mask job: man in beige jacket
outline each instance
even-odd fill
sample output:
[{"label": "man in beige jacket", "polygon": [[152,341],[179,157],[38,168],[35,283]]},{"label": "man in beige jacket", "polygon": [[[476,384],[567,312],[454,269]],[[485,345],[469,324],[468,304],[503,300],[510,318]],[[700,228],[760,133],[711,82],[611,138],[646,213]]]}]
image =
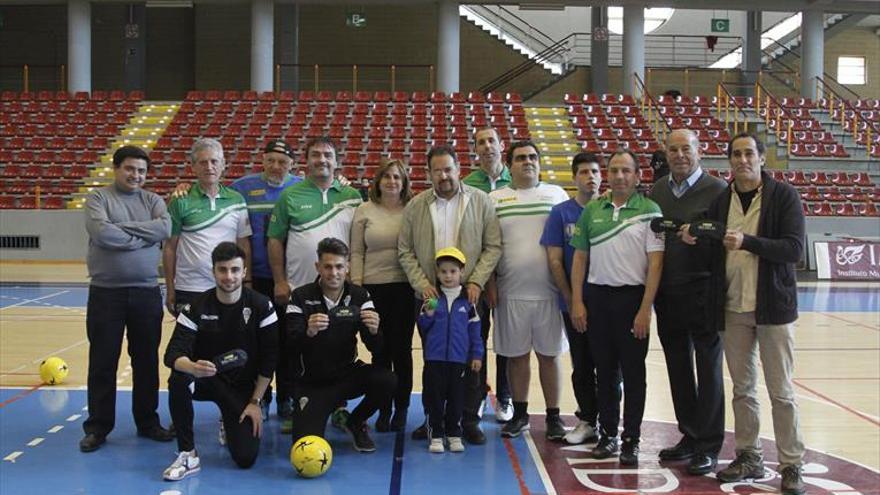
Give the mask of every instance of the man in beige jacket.
[{"label": "man in beige jacket", "polygon": [[[501,255],[501,232],[493,205],[486,193],[460,182],[460,169],[453,149],[446,146],[435,146],[428,152],[428,165],[433,187],[417,195],[406,206],[400,231],[398,248],[401,264],[419,299],[425,300],[437,297],[434,254],[442,248],[454,246],[464,253],[467,261],[463,274],[470,302],[476,305]],[[480,373],[468,372],[462,429],[465,440],[472,444],[485,443],[485,436],[479,426],[481,403],[486,393],[486,372],[484,366]],[[424,424],[412,434],[414,439],[427,438]],[[488,335],[483,334],[484,348]]]}]

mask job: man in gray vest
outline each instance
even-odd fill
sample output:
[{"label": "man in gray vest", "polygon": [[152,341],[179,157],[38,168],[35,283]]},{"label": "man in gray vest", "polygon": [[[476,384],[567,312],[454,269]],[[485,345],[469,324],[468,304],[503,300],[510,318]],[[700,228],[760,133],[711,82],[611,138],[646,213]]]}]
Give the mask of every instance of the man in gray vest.
[{"label": "man in gray vest", "polygon": [[[710,253],[706,244],[687,245],[673,231],[665,236],[665,253],[661,283],[655,302],[659,337],[664,351],[675,413],[679,430],[683,436],[677,445],[660,450],[659,457],[665,461],[689,460],[688,473],[701,476],[715,469],[724,434],[724,399],[722,375],[722,342],[718,332],[707,325],[710,266]],[[689,223],[704,216],[711,202],[726,190],[726,182],[701,170],[701,149],[697,137],[691,130],[679,129],[671,132],[667,140],[666,152],[670,173],[656,182],[650,196],[661,208],[664,218]]]},{"label": "man in gray vest", "polygon": [[159,425],[158,408],[158,348],[161,338],[163,310],[162,298],[157,279],[161,242],[170,237],[171,221],[163,200],[157,195],[142,189],[149,165],[149,156],[136,146],[123,146],[113,154],[114,180],[112,185],[93,191],[85,202],[86,226],[90,238],[87,260],[90,282],[86,322],[89,342],[88,397],[89,416],[82,426],[86,434],[80,443],[81,452],[89,452],[99,449],[114,426],[116,405],[116,375],[124,332],[127,327],[128,352],[131,357],[133,384],[132,410],[139,435],[158,441],[171,441],[175,435]]}]

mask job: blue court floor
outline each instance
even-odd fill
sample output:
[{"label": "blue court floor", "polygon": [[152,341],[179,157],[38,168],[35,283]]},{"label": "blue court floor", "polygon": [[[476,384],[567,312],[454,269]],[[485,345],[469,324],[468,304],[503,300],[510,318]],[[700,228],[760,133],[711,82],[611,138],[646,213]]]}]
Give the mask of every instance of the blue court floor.
[{"label": "blue court floor", "polygon": [[[498,426],[492,422],[483,422],[489,439],[485,446],[469,446],[463,454],[429,454],[426,442],[414,442],[405,435],[372,433],[378,449],[374,454],[361,454],[354,450],[347,435],[328,426],[327,438],[333,447],[333,465],[323,477],[311,480],[298,478],[289,462],[290,437],[280,434],[274,410],[265,430],[258,462],[249,470],[238,469],[217,439],[219,412],[213,404],[196,402],[195,434],[202,465],[202,471],[180,482],[166,482],[161,479],[162,470],[175,459],[176,442],[160,443],[137,437],[130,413],[131,392],[119,391],[117,403],[117,424],[104,447],[87,455],[78,451],[86,405],[85,390],[42,389],[0,389],[0,451],[6,458],[0,465],[0,494],[50,493],[54,494],[173,494],[175,490],[182,494],[254,493],[267,494],[327,494],[432,493],[439,490],[451,494],[474,493],[520,493],[519,479],[526,484],[529,493],[539,494],[545,491],[524,439],[512,442],[512,453],[507,451],[506,443],[498,439]],[[166,392],[160,392],[160,411],[163,424],[168,425]],[[408,432],[422,422],[421,412],[410,413]],[[518,477],[514,464],[521,469]]]},{"label": "blue court floor", "polygon": [[[546,494],[611,492],[634,493],[750,493],[772,491],[778,484],[778,473],[768,469],[766,484],[733,487],[719,484],[711,475],[695,479],[684,474],[682,466],[663,466],[656,461],[656,451],[679,438],[674,424],[645,420],[642,449],[644,461],[638,471],[627,471],[616,465],[585,459],[585,449],[546,442],[543,438],[543,416],[532,415],[532,434],[512,440],[499,439],[500,428],[488,406],[483,426],[489,441],[483,446],[468,446],[465,454],[429,454],[426,442],[413,442],[408,433],[424,420],[417,395],[413,399],[405,434],[372,433],[379,449],[373,454],[360,454],[353,449],[347,435],[328,426],[327,437],[333,448],[333,465],[325,476],[311,480],[298,478],[289,463],[290,437],[280,435],[274,409],[265,429],[258,462],[249,470],[239,470],[217,440],[219,412],[212,403],[196,403],[195,437],[203,471],[178,483],[162,482],[161,473],[175,458],[176,443],[158,443],[137,437],[130,413],[131,392],[121,389],[117,396],[117,424],[106,445],[94,453],[82,454],[77,450],[86,413],[85,387],[34,387],[0,388],[0,495],[118,494],[183,495],[236,493],[271,494],[483,494]],[[808,465],[813,477],[809,480],[816,493],[880,494],[880,475],[874,470],[811,451]],[[827,286],[820,284],[799,288],[799,303],[801,312],[880,314],[880,291],[877,286]],[[0,308],[56,308],[83,314],[89,288],[82,284],[41,284],[1,283]],[[169,424],[166,393],[161,391],[159,411],[164,425]],[[732,438],[727,438],[722,464],[732,458]],[[11,323],[5,323],[3,331],[20,331]],[[576,423],[570,416],[565,419],[571,427]],[[769,443],[764,453],[776,450]]]}]

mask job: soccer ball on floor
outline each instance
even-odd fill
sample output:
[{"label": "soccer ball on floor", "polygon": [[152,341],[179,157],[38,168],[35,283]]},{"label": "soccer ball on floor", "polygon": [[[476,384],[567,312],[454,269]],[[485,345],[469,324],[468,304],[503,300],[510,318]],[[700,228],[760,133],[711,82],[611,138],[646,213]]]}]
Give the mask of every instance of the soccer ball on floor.
[{"label": "soccer ball on floor", "polygon": [[295,442],[290,452],[290,456],[291,464],[299,475],[306,478],[314,478],[322,475],[329,469],[332,463],[332,450],[328,442],[319,436],[311,435],[300,438]]},{"label": "soccer ball on floor", "polygon": [[47,385],[55,385],[60,384],[64,381],[68,374],[69,370],[68,366],[64,360],[58,357],[53,357],[46,358],[40,365],[39,371],[42,382]]}]

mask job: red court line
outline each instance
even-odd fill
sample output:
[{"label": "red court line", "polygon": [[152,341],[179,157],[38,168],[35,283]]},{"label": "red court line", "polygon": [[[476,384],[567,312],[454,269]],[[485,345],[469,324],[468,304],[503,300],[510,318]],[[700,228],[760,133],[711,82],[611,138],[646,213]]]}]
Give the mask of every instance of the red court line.
[{"label": "red court line", "polygon": [[877,420],[843,404],[815,390],[800,383],[798,379],[792,379],[794,384],[823,399],[855,415],[877,426],[880,426],[880,421]]},{"label": "red court line", "polygon": [[863,324],[856,322],[837,316],[827,313],[819,313],[821,315],[847,323],[851,325],[863,327],[872,330],[880,332],[880,328]]},{"label": "red court line", "polygon": [[517,479],[521,495],[529,495],[530,493],[525,483],[522,469],[518,457],[515,452],[511,441],[508,437],[503,440],[506,450]]},{"label": "red court line", "polygon": [[8,405],[29,395],[37,390],[43,386],[41,382],[40,384],[34,386],[27,390],[21,392],[1,403],[0,404],[0,409]]},{"label": "red court line", "polygon": [[[520,462],[513,447],[511,440],[507,438],[502,439],[513,469],[516,476],[521,495],[529,495],[530,493],[524,479],[524,476]],[[490,394],[489,397],[493,408],[497,407],[496,399],[494,394]]]}]

